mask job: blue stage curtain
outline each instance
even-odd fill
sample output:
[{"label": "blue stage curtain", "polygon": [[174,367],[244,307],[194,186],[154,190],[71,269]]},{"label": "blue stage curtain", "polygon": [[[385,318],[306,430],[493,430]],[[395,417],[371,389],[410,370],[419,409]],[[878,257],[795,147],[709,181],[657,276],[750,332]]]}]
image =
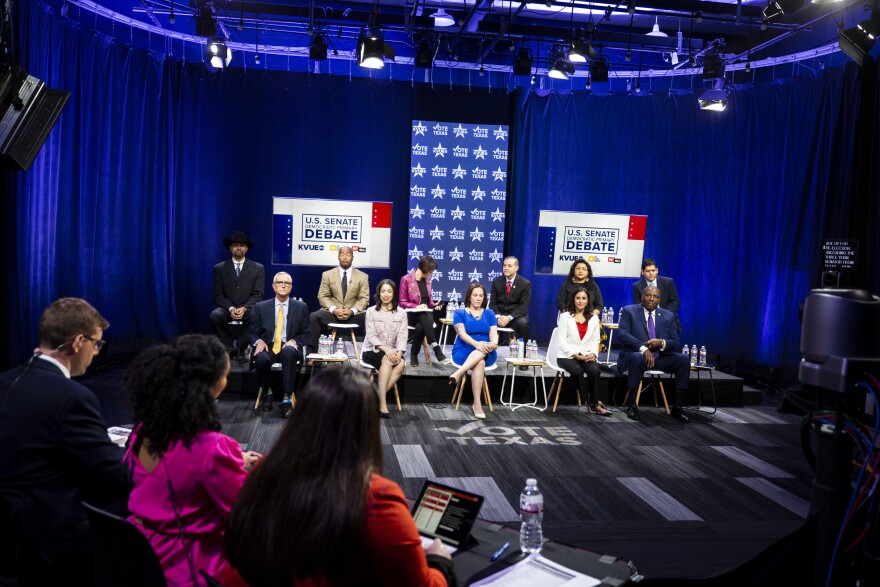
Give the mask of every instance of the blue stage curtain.
[{"label": "blue stage curtain", "polygon": [[[817,286],[819,244],[826,201],[847,201],[851,182],[850,165],[859,99],[857,67],[847,66],[809,77],[731,90],[729,107],[723,113],[701,111],[692,94],[609,95],[532,91],[520,94],[515,115],[508,250],[521,257],[521,268],[527,275],[533,272],[538,213],[540,209],[648,215],[645,256],[656,259],[661,274],[675,279],[681,300],[682,342],[706,346],[726,362],[738,358],[755,363],[793,369],[800,358],[798,308],[811,287]],[[543,300],[533,299],[531,315],[532,332],[545,339],[555,325],[556,309],[552,297],[565,278],[561,276],[530,275],[537,290],[546,292]],[[592,265],[606,305],[616,308],[632,303],[631,279],[603,278],[602,263]]]}]

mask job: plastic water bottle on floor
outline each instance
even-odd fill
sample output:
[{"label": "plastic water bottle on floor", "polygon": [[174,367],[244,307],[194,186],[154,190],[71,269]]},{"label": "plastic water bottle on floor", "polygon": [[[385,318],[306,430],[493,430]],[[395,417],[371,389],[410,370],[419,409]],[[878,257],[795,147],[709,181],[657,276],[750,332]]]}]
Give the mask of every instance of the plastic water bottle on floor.
[{"label": "plastic water bottle on floor", "polygon": [[690,355],[690,362],[691,366],[695,366],[697,362],[698,358],[698,349],[696,345],[695,344],[691,346]]},{"label": "plastic water bottle on floor", "polygon": [[704,367],[707,363],[707,351],[705,346],[701,346],[699,352],[699,364]]},{"label": "plastic water bottle on floor", "polygon": [[520,496],[521,527],[520,536],[520,547],[523,553],[541,552],[542,544],[543,496],[538,488],[536,479],[529,478]]}]

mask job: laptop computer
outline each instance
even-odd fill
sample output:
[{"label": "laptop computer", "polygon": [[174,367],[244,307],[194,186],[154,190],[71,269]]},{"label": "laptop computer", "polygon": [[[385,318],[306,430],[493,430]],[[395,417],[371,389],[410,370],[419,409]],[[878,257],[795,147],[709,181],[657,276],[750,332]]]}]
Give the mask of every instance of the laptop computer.
[{"label": "laptop computer", "polygon": [[429,545],[435,538],[439,538],[453,554],[477,543],[470,535],[484,500],[483,496],[441,484],[430,480],[426,480],[412,508],[412,515],[422,539],[423,546]]}]

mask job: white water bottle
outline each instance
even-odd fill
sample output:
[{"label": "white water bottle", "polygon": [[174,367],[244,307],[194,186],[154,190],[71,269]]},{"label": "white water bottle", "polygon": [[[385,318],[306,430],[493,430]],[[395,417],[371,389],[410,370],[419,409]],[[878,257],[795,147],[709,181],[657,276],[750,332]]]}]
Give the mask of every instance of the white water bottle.
[{"label": "white water bottle", "polygon": [[611,324],[615,323],[615,316],[614,312],[613,307],[609,307],[608,314],[608,323]]},{"label": "white water bottle", "polygon": [[700,347],[699,354],[699,364],[704,367],[707,363],[707,351],[705,346],[704,345]]},{"label": "white water bottle", "polygon": [[691,366],[692,366],[696,365],[698,358],[698,349],[696,345],[695,344],[691,346],[690,355],[690,362]]},{"label": "white water bottle", "polygon": [[521,337],[517,342],[517,358],[522,359],[524,358],[525,348],[525,343],[524,341]]},{"label": "white water bottle", "polygon": [[523,553],[541,552],[542,544],[543,496],[538,488],[536,479],[531,478],[526,480],[526,486],[521,493],[520,500],[521,527],[520,534],[520,547]]},{"label": "white water bottle", "polygon": [[509,342],[509,358],[518,358],[518,346],[516,338],[511,338]]}]

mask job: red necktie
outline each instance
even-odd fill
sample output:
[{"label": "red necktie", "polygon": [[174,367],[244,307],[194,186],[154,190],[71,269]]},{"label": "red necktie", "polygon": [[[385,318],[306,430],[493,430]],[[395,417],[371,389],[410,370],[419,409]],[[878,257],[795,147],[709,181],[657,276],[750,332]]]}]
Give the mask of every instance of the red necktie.
[{"label": "red necktie", "polygon": [[511,289],[511,282],[509,281],[507,281],[506,286],[506,295],[509,297]]}]

